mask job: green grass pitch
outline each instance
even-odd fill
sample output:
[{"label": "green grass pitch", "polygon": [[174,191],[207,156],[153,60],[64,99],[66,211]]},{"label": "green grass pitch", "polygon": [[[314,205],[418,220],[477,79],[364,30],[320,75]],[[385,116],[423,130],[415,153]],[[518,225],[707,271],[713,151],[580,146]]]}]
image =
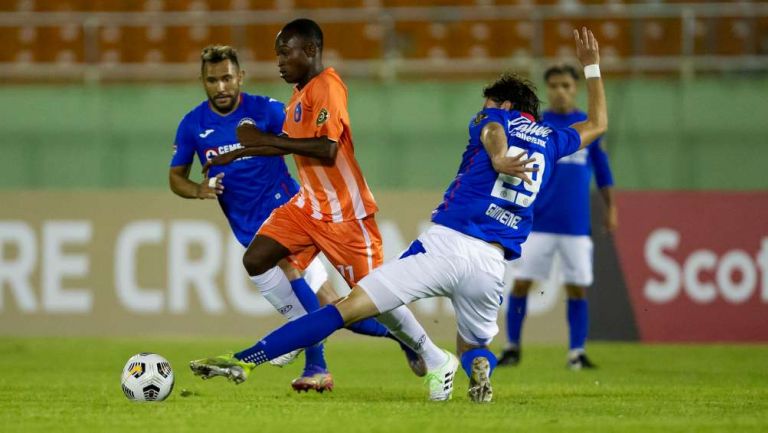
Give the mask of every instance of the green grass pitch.
[{"label": "green grass pitch", "polygon": [[[336,391],[324,394],[294,394],[287,385],[301,367],[297,363],[284,369],[261,366],[244,385],[236,386],[219,379],[204,382],[190,375],[186,361],[246,345],[246,340],[185,338],[151,339],[0,339],[0,432],[321,432],[554,432],[768,432],[768,346],[739,346],[649,345],[593,343],[589,352],[601,368],[595,371],[569,372],[564,367],[564,348],[532,345],[526,349],[521,367],[497,370],[494,376],[494,403],[486,405],[473,404],[466,399],[467,378],[459,371],[453,402],[427,403],[421,381],[410,373],[397,347],[391,342],[353,336],[332,338],[327,345],[328,359],[336,380]],[[140,351],[158,352],[170,360],[176,372],[176,388],[167,401],[160,403],[129,403],[118,386],[121,368],[129,356]],[[191,391],[191,396],[181,397],[182,388]]]}]

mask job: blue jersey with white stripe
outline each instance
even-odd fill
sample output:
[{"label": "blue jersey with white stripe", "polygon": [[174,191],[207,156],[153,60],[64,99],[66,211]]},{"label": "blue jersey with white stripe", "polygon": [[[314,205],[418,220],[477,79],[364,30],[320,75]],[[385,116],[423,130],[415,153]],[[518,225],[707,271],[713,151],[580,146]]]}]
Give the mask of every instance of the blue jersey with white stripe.
[{"label": "blue jersey with white stripe", "polygon": [[[282,156],[240,158],[227,165],[210,167],[209,177],[213,177],[220,173],[224,173],[223,183],[225,188],[218,201],[238,241],[246,247],[262,224],[274,209],[286,202],[298,192],[298,185],[290,175]],[[272,98],[241,93],[241,100],[237,109],[224,116],[212,111],[207,100],[201,103],[183,118],[177,130],[174,153],[170,165],[175,166],[191,165],[196,154],[202,164],[212,157],[242,148],[236,136],[236,128],[243,123],[251,123],[263,131],[281,135],[285,116],[283,103]]]},{"label": "blue jersey with white stripe", "polygon": [[[456,177],[446,191],[443,201],[432,214],[432,221],[481,240],[500,244],[504,250],[506,259],[511,260],[520,256],[520,246],[527,238],[532,228],[534,204],[538,194],[546,185],[551,176],[550,169],[557,160],[578,150],[581,141],[577,132],[571,128],[559,129],[545,123],[535,123],[529,114],[492,108],[486,108],[478,113],[469,125],[469,141]],[[497,173],[480,139],[481,131],[489,122],[496,122],[506,129],[508,141],[508,156],[515,156],[523,152],[536,161],[532,165],[538,168],[538,172],[530,173],[532,184],[527,184],[518,178]]]},{"label": "blue jersey with white stripe", "polygon": [[[559,159],[552,169],[552,175],[548,187],[540,192],[534,204],[534,218],[533,231],[569,235],[589,235],[591,231],[590,208],[590,187],[593,171],[599,188],[613,185],[612,174],[608,163],[608,159],[600,144],[600,138],[586,147],[569,156]],[[561,114],[548,111],[543,114],[543,121],[556,127],[563,128],[588,119],[586,113],[577,110],[571,113]]]}]

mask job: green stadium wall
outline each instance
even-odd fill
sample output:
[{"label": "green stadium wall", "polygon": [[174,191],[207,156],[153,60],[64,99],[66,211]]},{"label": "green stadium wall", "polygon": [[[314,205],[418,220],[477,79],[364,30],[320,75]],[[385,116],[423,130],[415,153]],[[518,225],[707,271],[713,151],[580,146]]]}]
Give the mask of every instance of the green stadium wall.
[{"label": "green stadium wall", "polygon": [[[181,117],[203,98],[202,90],[195,84],[139,84],[133,85],[32,85],[0,87],[0,150],[1,189],[165,188],[167,167],[176,126]],[[626,189],[746,190],[768,189],[768,79],[735,78],[731,79],[703,79],[687,82],[672,80],[627,80],[609,81],[610,130],[605,141],[613,163],[617,186]],[[349,81],[350,107],[357,155],[373,189],[432,190],[445,188],[456,170],[465,143],[467,122],[480,106],[482,82],[400,82],[392,84],[366,81]],[[286,100],[291,88],[283,83],[249,83],[245,90]]]}]

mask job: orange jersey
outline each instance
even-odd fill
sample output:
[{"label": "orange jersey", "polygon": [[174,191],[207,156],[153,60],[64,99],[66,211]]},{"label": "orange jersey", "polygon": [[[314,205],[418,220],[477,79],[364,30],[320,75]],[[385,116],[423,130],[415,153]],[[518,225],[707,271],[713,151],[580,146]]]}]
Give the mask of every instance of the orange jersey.
[{"label": "orange jersey", "polygon": [[300,192],[292,199],[292,203],[317,220],[337,222],[359,220],[375,213],[378,209],[373,196],[366,182],[355,158],[347,104],[348,89],[333,68],[327,68],[311,80],[300,90],[296,88],[286,108],[286,117],[283,127],[283,132],[292,138],[311,138],[325,136],[338,143],[338,152],[333,164],[324,164],[320,159],[294,155],[301,185]]}]

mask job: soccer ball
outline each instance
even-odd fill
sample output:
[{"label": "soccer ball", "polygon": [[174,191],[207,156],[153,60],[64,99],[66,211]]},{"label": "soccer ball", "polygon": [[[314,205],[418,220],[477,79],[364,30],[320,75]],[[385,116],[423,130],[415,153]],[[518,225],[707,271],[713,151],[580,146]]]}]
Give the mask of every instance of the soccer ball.
[{"label": "soccer ball", "polygon": [[124,366],[121,379],[121,388],[128,399],[135,401],[162,401],[170,395],[174,385],[174,374],[170,364],[164,357],[153,353],[141,353],[131,357]]}]

